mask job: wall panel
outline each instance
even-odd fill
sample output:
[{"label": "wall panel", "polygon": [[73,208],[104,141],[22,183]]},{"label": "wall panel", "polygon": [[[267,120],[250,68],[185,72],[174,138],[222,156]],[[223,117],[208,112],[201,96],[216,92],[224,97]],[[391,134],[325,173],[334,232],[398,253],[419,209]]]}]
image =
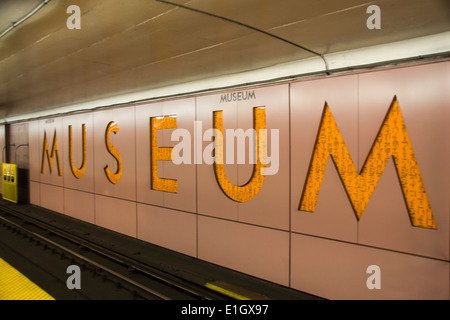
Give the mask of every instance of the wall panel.
[{"label": "wall panel", "polygon": [[186,148],[183,148],[183,152],[179,152],[179,156],[184,156],[184,152],[192,154],[189,160],[186,156],[187,163],[175,164],[171,161],[162,161],[164,177],[177,180],[177,193],[167,192],[163,192],[164,196],[164,206],[170,208],[182,210],[190,212],[196,212],[197,207],[196,198],[196,166],[193,159],[194,151],[194,143],[195,105],[195,98],[189,98],[164,102],[162,106],[163,115],[176,116],[177,122],[177,129],[185,130],[186,136],[174,141],[170,140],[175,129],[169,129],[163,130],[162,135],[163,136],[162,143],[163,146],[174,147],[179,143],[186,142]]},{"label": "wall panel", "polygon": [[52,184],[41,183],[39,192],[40,196],[40,206],[47,209],[60,213],[64,213],[64,189],[63,187],[51,185]]},{"label": "wall panel", "polygon": [[115,198],[99,195],[95,195],[95,224],[102,227],[133,237],[136,237],[136,210],[136,202]]},{"label": "wall panel", "polygon": [[[39,141],[37,145],[41,147],[35,151],[38,151],[39,164],[38,168],[33,168],[34,170],[39,169],[39,181],[46,184],[63,187],[64,181],[64,168],[66,164],[64,160],[65,152],[63,144],[63,136],[62,117],[56,117],[47,119],[39,120]],[[59,198],[61,202],[60,207],[62,207],[62,198]],[[44,151],[45,145],[47,148],[45,152]],[[36,157],[35,153],[32,157]]]},{"label": "wall panel", "polygon": [[[95,159],[94,161],[95,193],[127,200],[136,200],[136,173],[135,168],[136,164],[135,157],[136,159],[135,139],[136,135],[135,128],[135,107],[123,107],[121,108],[111,109],[94,112],[93,116],[94,130],[94,138]],[[115,184],[109,181],[105,172],[106,165],[113,174],[117,173],[119,166],[119,161],[109,151],[106,146],[106,131],[109,125],[117,124],[118,132],[111,132],[108,136],[112,145],[118,151],[122,168],[121,176]]]},{"label": "wall panel", "polygon": [[[137,169],[138,201],[143,203],[152,204],[185,211],[196,212],[196,188],[194,188],[196,181],[196,168],[193,157],[194,143],[195,106],[195,98],[176,100],[166,102],[141,105],[136,107],[136,124],[137,132],[136,139],[138,148],[136,152],[137,158]],[[178,191],[175,193],[171,193],[152,189],[151,184],[151,166],[150,119],[156,117],[161,117],[165,116],[176,116],[177,125],[177,129],[187,130],[186,141],[187,148],[183,151],[191,155],[187,162],[175,165],[170,161],[157,161],[157,172],[159,178],[170,179],[176,179]],[[180,141],[171,141],[171,136],[175,129],[163,129],[157,131],[158,142],[157,147],[173,147],[185,138],[180,138]]]},{"label": "wall panel", "polygon": [[137,211],[138,228],[137,233],[137,238],[175,251],[195,257],[197,257],[197,218],[195,214],[188,213],[144,204],[138,204]]},{"label": "wall panel", "polygon": [[317,183],[320,191],[314,212],[299,210],[299,207],[317,139],[325,105],[327,104],[336,121],[349,153],[355,163],[358,163],[358,78],[355,74],[349,76],[333,77],[309,81],[300,81],[291,85],[291,211],[292,231],[297,232],[353,242],[357,241],[357,220],[351,205],[348,200],[346,193],[332,160],[328,159],[324,177],[321,184]]},{"label": "wall panel", "polygon": [[[448,262],[442,261],[396,252],[309,236],[296,234],[292,234],[292,250],[291,283],[292,287],[301,290],[330,299],[426,299],[449,300],[449,277],[450,271]],[[370,265],[376,265],[380,267],[380,289],[368,289],[367,281],[373,272],[366,272]]]},{"label": "wall panel", "polygon": [[[136,106],[135,110],[136,120],[136,159],[137,171],[138,173],[136,177],[137,183],[137,201],[144,203],[162,206],[164,205],[164,192],[157,191],[151,189],[151,162],[150,157],[151,153],[150,144],[150,118],[161,116],[163,115],[162,104],[161,102],[152,103]],[[157,169],[163,170],[162,166]]]},{"label": "wall panel", "polygon": [[40,138],[43,133],[41,131],[39,127],[39,121],[35,120],[28,123],[29,145],[29,157],[30,181],[39,182],[40,180],[40,176],[42,156],[42,152],[43,148],[40,142]]},{"label": "wall panel", "polygon": [[64,214],[77,219],[94,224],[95,222],[95,194],[66,188],[64,190]]},{"label": "wall panel", "polygon": [[[92,193],[94,192],[94,146],[93,142],[94,132],[93,117],[92,113],[83,113],[83,114],[67,116],[63,118],[63,141],[62,141],[64,152],[63,158],[66,165],[64,167],[64,187]],[[83,163],[83,158],[85,157],[85,168],[80,174],[78,179],[73,172],[69,159],[69,154],[70,150],[69,145],[69,126],[71,126],[72,136],[72,156],[73,166],[75,170],[81,170]],[[83,125],[85,126],[86,142],[83,149]],[[84,155],[84,149],[85,147],[85,156]]]},{"label": "wall panel", "polygon": [[[450,202],[449,165],[450,147],[449,143],[450,95],[445,93],[450,84],[450,65],[431,64],[412,68],[402,68],[381,72],[372,72],[360,75],[360,151],[362,158],[369,152],[368,148],[396,95],[411,142],[423,182],[437,226],[437,230],[431,230],[418,227],[412,227],[405,200],[402,196],[400,181],[398,176],[406,174],[400,170],[395,171],[393,162],[389,162],[389,170],[383,176],[359,225],[359,238],[361,243],[442,259],[449,260],[449,220]],[[441,73],[444,77],[436,76]]]},{"label": "wall panel", "polygon": [[289,285],[289,233],[287,232],[260,227],[203,216],[199,216],[198,239],[198,258],[265,279],[277,283],[287,286]]},{"label": "wall panel", "polygon": [[32,181],[30,181],[30,203],[34,205],[40,206],[40,183]]},{"label": "wall panel", "polygon": [[[279,86],[267,87],[254,90],[255,99],[243,101],[238,101],[237,128],[242,128],[245,130],[253,127],[253,121],[252,109],[256,107],[265,107],[266,113],[267,143],[267,153],[268,157],[272,157],[272,163],[268,163],[266,169],[269,174],[265,176],[263,186],[255,198],[247,202],[239,203],[238,208],[238,221],[279,229],[289,230],[289,184],[285,182],[289,181],[289,85],[281,85]],[[246,164],[244,165],[238,165],[238,180],[239,186],[247,183],[254,169],[253,165]],[[274,155],[278,153],[278,160]]]},{"label": "wall panel", "polygon": [[[234,220],[238,220],[238,203],[229,199],[222,191],[217,183],[213,165],[205,162],[203,154],[209,151],[208,147],[214,141],[213,137],[208,139],[204,137],[201,148],[202,156],[197,166],[197,182],[198,204],[198,213],[216,217]],[[201,122],[203,133],[213,129],[213,111],[223,111],[223,124],[224,128],[237,128],[237,103],[234,101],[221,102],[221,94],[214,94],[197,97],[197,111],[196,119]],[[225,164],[225,171],[228,178],[233,184],[238,184],[238,171],[237,164]],[[227,155],[226,148],[223,153],[225,159]]]}]

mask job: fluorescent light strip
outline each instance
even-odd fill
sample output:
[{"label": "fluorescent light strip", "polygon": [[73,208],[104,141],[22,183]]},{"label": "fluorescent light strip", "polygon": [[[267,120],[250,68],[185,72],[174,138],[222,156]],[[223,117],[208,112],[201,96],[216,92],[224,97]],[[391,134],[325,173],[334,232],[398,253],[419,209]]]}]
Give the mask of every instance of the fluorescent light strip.
[{"label": "fluorescent light strip", "polygon": [[336,69],[361,66],[385,62],[389,62],[407,59],[417,57],[450,52],[450,32],[447,32],[439,34],[392,43],[352,50],[332,54],[325,56],[331,69]]},{"label": "fluorescent light strip", "polygon": [[[274,80],[323,72],[327,71],[324,67],[323,60],[317,56],[313,58],[281,64],[269,67],[236,74],[228,75],[170,86],[129,94],[112,97],[50,110],[46,111],[13,117],[5,118],[5,122],[11,122],[79,111],[87,111],[98,108],[116,105],[124,105],[140,101],[150,100],[165,97],[207,91],[253,83],[269,82]],[[329,54],[325,56],[331,72],[342,69],[360,67],[381,63],[388,63],[417,57],[450,52],[450,31],[439,34],[392,43]]]}]

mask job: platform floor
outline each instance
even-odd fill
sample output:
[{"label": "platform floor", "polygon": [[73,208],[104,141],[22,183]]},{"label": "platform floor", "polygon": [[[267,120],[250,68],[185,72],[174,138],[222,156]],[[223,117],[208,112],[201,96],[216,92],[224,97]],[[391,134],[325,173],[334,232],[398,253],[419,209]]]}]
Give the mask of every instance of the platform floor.
[{"label": "platform floor", "polygon": [[47,293],[26,277],[16,269],[9,264],[4,260],[0,258],[0,300],[54,300],[54,298]]},{"label": "platform floor", "polygon": [[[28,204],[16,204],[0,199],[0,208],[8,208],[37,217],[79,235],[86,235],[116,250],[150,265],[158,266],[158,268],[196,283],[202,283],[236,299],[267,300],[321,300],[321,298],[272,283],[188,256],[133,238],[128,237],[70,217]],[[55,263],[50,261],[43,261],[35,266],[27,262],[4,246],[0,238],[0,257],[6,260],[10,259],[10,264],[37,284],[49,294],[43,297],[66,300],[70,299],[92,299],[88,297],[75,296],[76,292],[69,293],[64,283],[59,290],[51,276],[56,274],[58,270],[51,271],[48,280],[44,272],[55,267]],[[19,252],[28,251],[26,243]],[[16,279],[5,274],[4,278]],[[35,251],[31,250],[31,254],[39,255]],[[18,299],[28,299],[25,295]]]}]

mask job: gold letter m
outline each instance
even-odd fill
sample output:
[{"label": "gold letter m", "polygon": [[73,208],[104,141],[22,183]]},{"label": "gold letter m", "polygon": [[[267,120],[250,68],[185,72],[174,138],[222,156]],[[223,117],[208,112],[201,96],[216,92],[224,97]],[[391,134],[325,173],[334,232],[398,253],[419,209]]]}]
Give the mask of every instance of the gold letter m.
[{"label": "gold letter m", "polygon": [[395,97],[388,112],[361,172],[358,173],[333,116],[327,104],[325,106],[309,171],[300,203],[299,210],[303,211],[314,212],[325,171],[329,156],[331,156],[333,160],[358,220],[360,219],[391,156],[393,158],[412,225],[418,227],[437,229],[436,224],[421,176],[419,169],[399,105],[397,98]]},{"label": "gold letter m", "polygon": [[56,154],[56,159],[58,172],[58,176],[62,175],[61,171],[58,146],[56,130],[55,129],[53,143],[51,153],[50,153],[47,141],[47,135],[45,131],[44,133],[43,152],[42,156],[41,173],[44,173],[45,163],[45,157],[47,154],[47,158],[49,163],[50,173],[52,172],[53,160],[53,159]]}]

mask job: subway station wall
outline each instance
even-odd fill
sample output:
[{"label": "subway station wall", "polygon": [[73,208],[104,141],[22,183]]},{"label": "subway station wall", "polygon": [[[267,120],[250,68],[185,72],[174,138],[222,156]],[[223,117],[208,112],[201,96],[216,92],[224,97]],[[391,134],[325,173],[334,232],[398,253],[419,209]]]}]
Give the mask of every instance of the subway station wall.
[{"label": "subway station wall", "polygon": [[[30,202],[37,205],[179,252],[283,285],[330,299],[450,299],[450,219],[450,142],[449,137],[450,89],[450,62],[434,63],[318,78],[249,89],[215,93],[37,120],[29,121],[30,167]],[[156,147],[151,141],[151,118],[176,117],[176,129],[186,129],[192,139],[182,153],[190,151],[192,160],[197,149],[206,154],[212,139],[201,139],[206,131],[214,126],[216,111],[223,111],[223,129],[250,129],[255,125],[254,107],[264,107],[268,156],[279,150],[278,172],[253,181],[255,164],[224,163],[225,180],[235,186],[249,184],[257,190],[253,199],[234,200],[219,186],[217,170],[202,159],[177,165],[170,161],[157,161],[152,167],[152,148],[175,147],[182,141],[170,141],[175,128],[161,126],[157,132]],[[176,180],[176,192],[156,190],[152,183],[152,173],[156,170],[159,179]],[[379,266],[379,273],[367,272],[372,265]],[[381,287],[372,289],[370,281],[376,281]],[[112,182],[105,172],[106,166],[113,177]],[[85,152],[83,146],[83,124],[85,129]]]},{"label": "subway station wall", "polygon": [[[1,124],[3,125],[0,125],[0,148],[2,152],[2,163],[6,162],[6,150],[5,131],[5,125]],[[3,186],[1,182],[0,184],[0,193],[4,194],[3,193]]]}]

